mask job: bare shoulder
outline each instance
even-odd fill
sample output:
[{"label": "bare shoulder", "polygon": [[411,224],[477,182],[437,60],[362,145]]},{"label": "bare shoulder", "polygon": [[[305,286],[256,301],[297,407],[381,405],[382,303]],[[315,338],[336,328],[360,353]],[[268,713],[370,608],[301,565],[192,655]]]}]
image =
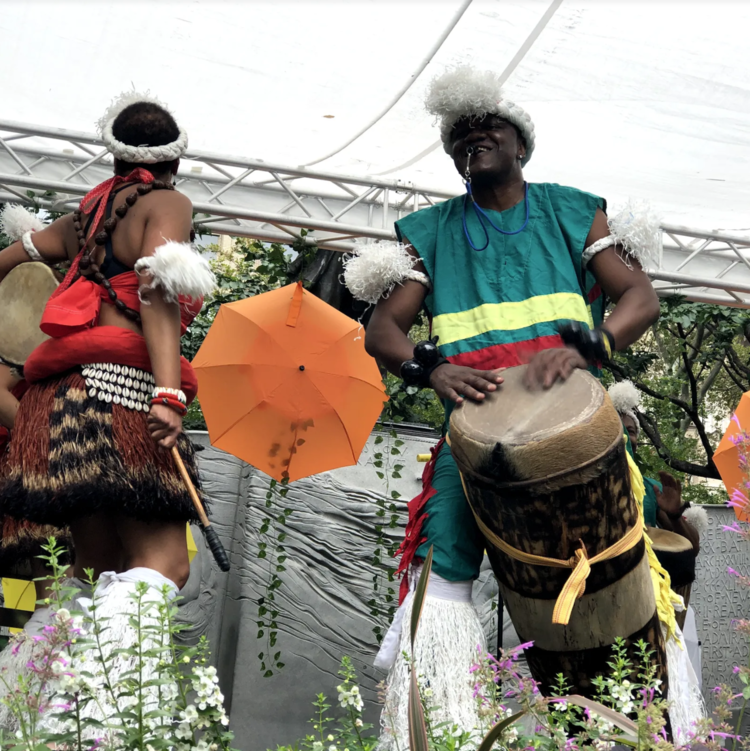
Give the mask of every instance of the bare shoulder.
[{"label": "bare shoulder", "polygon": [[192,202],[186,195],[176,190],[160,190],[151,192],[152,199],[149,203],[149,210],[155,209],[159,211],[169,210],[178,214],[185,213],[192,215]]}]

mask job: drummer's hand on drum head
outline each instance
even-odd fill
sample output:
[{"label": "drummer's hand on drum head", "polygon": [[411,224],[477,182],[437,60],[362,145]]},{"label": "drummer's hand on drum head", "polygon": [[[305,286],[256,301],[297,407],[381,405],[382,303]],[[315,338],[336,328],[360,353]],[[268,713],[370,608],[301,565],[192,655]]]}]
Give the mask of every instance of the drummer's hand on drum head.
[{"label": "drummer's hand on drum head", "polygon": [[157,404],[151,406],[148,416],[148,426],[152,439],[161,447],[167,449],[171,449],[176,443],[179,436],[182,431],[182,417],[176,412],[168,406]]},{"label": "drummer's hand on drum head", "polygon": [[533,357],[528,366],[525,375],[525,385],[529,390],[548,389],[559,380],[566,381],[575,369],[586,369],[589,365],[575,348],[567,347],[543,350]]},{"label": "drummer's hand on drum head", "polygon": [[433,371],[430,378],[430,384],[441,399],[449,399],[459,405],[467,398],[480,403],[485,397],[485,393],[495,391],[503,381],[503,378],[499,375],[502,369],[488,371],[477,370],[467,367],[447,363],[440,366]]}]

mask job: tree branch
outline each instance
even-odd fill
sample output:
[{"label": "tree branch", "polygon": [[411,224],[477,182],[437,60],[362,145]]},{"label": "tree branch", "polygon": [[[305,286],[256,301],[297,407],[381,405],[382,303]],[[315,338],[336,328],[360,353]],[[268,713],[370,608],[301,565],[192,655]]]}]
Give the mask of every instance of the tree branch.
[{"label": "tree branch", "polygon": [[724,369],[726,373],[737,387],[744,392],[747,388],[746,384],[743,384],[735,374],[729,364],[725,361],[723,364]]},{"label": "tree branch", "polygon": [[637,412],[639,423],[651,442],[660,458],[669,466],[674,469],[681,472],[692,475],[712,479],[721,479],[719,474],[712,460],[705,466],[674,458],[664,446],[657,427],[654,420],[649,416],[642,412]]}]

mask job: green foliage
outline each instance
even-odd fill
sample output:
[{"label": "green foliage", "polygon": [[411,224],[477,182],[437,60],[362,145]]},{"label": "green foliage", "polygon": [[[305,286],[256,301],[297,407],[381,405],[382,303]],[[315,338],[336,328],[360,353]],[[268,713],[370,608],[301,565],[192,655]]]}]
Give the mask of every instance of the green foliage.
[{"label": "green foliage", "polygon": [[202,309],[182,339],[182,353],[189,360],[193,359],[208,332],[221,304],[234,302],[276,289],[288,283],[287,273],[289,268],[288,247],[275,243],[268,245],[255,240],[240,239],[234,239],[232,251],[228,253],[221,253],[218,245],[207,246],[206,251],[215,253],[216,257],[210,262],[217,279],[217,291],[205,301]]},{"label": "green foliage", "polygon": [[55,615],[41,637],[32,638],[23,632],[13,640],[20,649],[27,638],[32,645],[28,671],[20,675],[13,686],[1,675],[5,690],[3,701],[20,727],[13,738],[0,737],[0,750],[21,751],[55,748],[67,751],[90,751],[94,749],[131,749],[141,751],[190,751],[197,749],[231,751],[231,736],[215,669],[209,665],[209,651],[204,637],[195,648],[176,645],[174,638],[181,628],[175,623],[176,605],[169,588],[164,588],[157,597],[144,581],[138,583],[129,603],[122,603],[135,638],[123,640],[122,633],[111,634],[111,618],[101,615],[92,570],[87,572],[88,582],[95,590],[88,613],[69,610],[72,596],[80,591],[66,585],[65,568],[59,563],[64,550],[51,538],[42,557],[53,572],[49,605]]},{"label": "green foliage", "polygon": [[713,453],[723,433],[723,422],[737,405],[743,392],[750,389],[750,350],[745,335],[750,327],[750,315],[744,310],[722,306],[686,302],[682,297],[662,299],[660,320],[645,337],[626,351],[617,354],[604,381],[608,385],[612,378],[632,380],[642,393],[641,421],[642,431],[637,454],[639,463],[647,476],[656,477],[661,469],[681,478],[693,480],[682,489],[684,498],[695,503],[724,503],[726,496],[722,489],[709,488],[704,481],[720,479],[712,460]]}]

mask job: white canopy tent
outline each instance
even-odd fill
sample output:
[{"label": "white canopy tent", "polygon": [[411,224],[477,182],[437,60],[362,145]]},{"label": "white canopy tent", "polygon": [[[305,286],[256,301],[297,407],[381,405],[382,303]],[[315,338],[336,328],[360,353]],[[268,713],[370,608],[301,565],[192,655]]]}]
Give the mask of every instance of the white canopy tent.
[{"label": "white canopy tent", "polygon": [[346,249],[355,236],[390,237],[396,216],[462,191],[460,178],[437,142],[437,128],[421,106],[429,79],[453,62],[466,62],[505,73],[507,93],[533,115],[538,146],[525,172],[528,180],[567,183],[604,196],[614,209],[630,196],[649,199],[664,218],[665,254],[661,269],[649,269],[662,295],[678,290],[692,298],[750,307],[750,182],[744,177],[750,163],[750,47],[746,44],[750,7],[742,3],[545,0],[400,0],[225,2],[214,0],[138,3],[108,0],[88,3],[5,0],[0,19],[6,62],[15,72],[4,77],[0,137],[0,200],[12,200],[30,190],[56,192],[46,204],[68,205],[110,171],[92,127],[113,96],[126,89],[150,90],[168,102],[190,135],[191,150],[179,177],[210,231],[280,240],[306,226],[322,246]]}]

